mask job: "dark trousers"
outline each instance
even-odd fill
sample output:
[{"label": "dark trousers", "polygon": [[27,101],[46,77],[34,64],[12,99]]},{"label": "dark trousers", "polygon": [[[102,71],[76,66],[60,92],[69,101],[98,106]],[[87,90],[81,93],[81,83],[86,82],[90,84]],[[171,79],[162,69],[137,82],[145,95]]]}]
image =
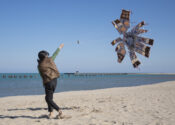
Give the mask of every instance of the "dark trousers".
[{"label": "dark trousers", "polygon": [[48,107],[48,111],[51,112],[53,111],[53,109],[57,110],[58,112],[59,108],[55,102],[53,100],[53,94],[57,85],[57,78],[54,79],[49,82],[45,84],[45,95],[46,93],[45,99],[47,103]]}]

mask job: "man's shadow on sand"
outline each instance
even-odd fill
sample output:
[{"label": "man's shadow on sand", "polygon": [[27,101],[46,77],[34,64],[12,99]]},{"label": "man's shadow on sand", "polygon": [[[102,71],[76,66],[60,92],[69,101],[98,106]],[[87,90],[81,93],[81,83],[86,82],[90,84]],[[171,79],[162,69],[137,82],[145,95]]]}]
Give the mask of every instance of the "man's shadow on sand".
[{"label": "man's shadow on sand", "polygon": [[24,118],[37,119],[43,119],[48,118],[47,115],[43,115],[38,117],[28,116],[23,115],[19,116],[10,116],[0,115],[0,119],[5,119],[6,118],[13,119],[20,118]]},{"label": "man's shadow on sand", "polygon": [[[0,119],[3,119],[7,118],[11,119],[22,118],[37,119],[46,119],[47,118],[48,120],[48,116],[46,115],[42,115],[38,117],[24,115],[16,116],[10,116],[0,115]],[[36,111],[41,110],[47,110],[47,108],[30,108],[20,109],[16,108],[14,109],[9,109],[6,111],[11,111],[26,110]],[[63,110],[72,110],[75,108],[69,107],[64,107],[59,109]]]},{"label": "man's shadow on sand", "polygon": [[[11,111],[24,110],[29,110],[33,111],[42,110],[47,110],[47,108],[28,108],[20,109],[17,108],[13,109],[9,109],[6,111]],[[73,107],[63,107],[59,109],[63,110],[73,110],[75,108]]]}]

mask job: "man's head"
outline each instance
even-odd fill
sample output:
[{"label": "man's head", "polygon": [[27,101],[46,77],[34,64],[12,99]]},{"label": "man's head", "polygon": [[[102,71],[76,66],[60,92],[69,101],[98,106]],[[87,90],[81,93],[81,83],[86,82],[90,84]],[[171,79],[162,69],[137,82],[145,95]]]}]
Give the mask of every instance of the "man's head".
[{"label": "man's head", "polygon": [[42,61],[44,58],[49,56],[49,53],[47,51],[43,50],[39,52],[38,55],[39,60]]}]

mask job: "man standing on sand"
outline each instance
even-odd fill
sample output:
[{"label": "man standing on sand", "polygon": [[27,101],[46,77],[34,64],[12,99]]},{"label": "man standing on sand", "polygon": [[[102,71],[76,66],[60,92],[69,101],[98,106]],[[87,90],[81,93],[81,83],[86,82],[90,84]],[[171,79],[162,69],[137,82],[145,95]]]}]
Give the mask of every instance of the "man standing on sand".
[{"label": "man standing on sand", "polygon": [[53,118],[53,109],[55,109],[58,113],[59,114],[55,117],[59,119],[62,118],[62,112],[55,102],[53,100],[53,94],[57,85],[57,79],[60,75],[60,74],[54,62],[55,59],[58,54],[62,48],[63,48],[64,44],[61,44],[56,50],[50,58],[48,52],[43,50],[38,53],[38,69],[41,77],[43,81],[43,85],[45,89],[45,95],[46,93],[45,99],[47,103],[48,106],[49,116],[47,117],[52,118]]}]

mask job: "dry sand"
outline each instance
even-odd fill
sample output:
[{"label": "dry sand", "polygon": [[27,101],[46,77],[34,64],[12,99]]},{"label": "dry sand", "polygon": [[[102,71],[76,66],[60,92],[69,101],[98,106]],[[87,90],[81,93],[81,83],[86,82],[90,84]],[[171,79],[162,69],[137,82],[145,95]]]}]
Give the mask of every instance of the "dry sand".
[{"label": "dry sand", "polygon": [[[0,98],[0,125],[175,125],[175,81],[167,82],[151,85],[133,87],[115,88],[99,90],[83,91],[66,92],[58,93],[54,94],[54,99],[56,103],[60,106],[66,118],[62,119],[47,119],[46,116],[48,113],[46,109],[47,105],[44,99],[44,95],[30,96],[20,96],[8,97]],[[56,115],[56,111],[54,111],[54,115]]]}]

